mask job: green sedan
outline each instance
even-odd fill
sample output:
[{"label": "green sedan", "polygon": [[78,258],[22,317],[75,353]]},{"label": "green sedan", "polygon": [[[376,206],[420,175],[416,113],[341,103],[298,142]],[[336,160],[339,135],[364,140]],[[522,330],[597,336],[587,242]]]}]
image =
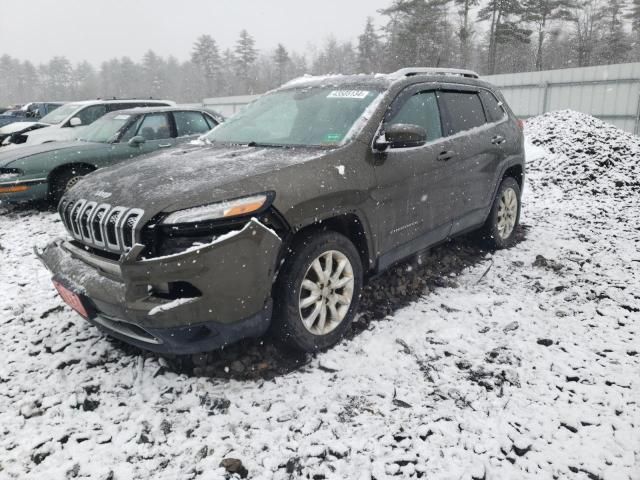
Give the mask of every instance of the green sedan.
[{"label": "green sedan", "polygon": [[168,107],[153,107],[118,111],[105,115],[83,131],[79,140],[72,142],[60,142],[3,149],[0,153],[0,203],[17,203],[42,200],[47,200],[56,205],[64,192],[86,175],[97,169],[162,149],[170,148],[180,143],[196,139],[219,124],[222,120],[215,112],[194,108]]}]

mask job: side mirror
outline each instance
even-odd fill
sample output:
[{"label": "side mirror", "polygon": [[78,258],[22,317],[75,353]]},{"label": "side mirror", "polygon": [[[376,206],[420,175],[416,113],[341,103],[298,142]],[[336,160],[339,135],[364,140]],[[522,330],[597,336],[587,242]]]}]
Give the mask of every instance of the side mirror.
[{"label": "side mirror", "polygon": [[383,151],[389,148],[409,148],[423,146],[427,141],[427,131],[421,126],[410,124],[394,124],[387,127],[383,135],[376,140],[375,147],[378,151]]},{"label": "side mirror", "polygon": [[82,120],[78,117],[72,117],[70,121],[70,126],[72,127],[76,127],[82,125]]},{"label": "side mirror", "polygon": [[143,144],[146,143],[146,139],[142,136],[133,136],[128,142],[129,147],[139,147]]}]

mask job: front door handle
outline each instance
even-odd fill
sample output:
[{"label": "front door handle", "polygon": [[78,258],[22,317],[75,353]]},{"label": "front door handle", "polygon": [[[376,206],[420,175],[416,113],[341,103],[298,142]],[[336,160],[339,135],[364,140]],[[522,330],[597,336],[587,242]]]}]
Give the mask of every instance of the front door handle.
[{"label": "front door handle", "polygon": [[440,161],[448,161],[456,156],[456,153],[453,151],[443,151],[438,155],[437,160]]},{"label": "front door handle", "polygon": [[495,145],[499,145],[503,144],[506,140],[505,138],[499,135],[495,135],[491,140],[491,143]]},{"label": "front door handle", "polygon": [[172,144],[168,143],[170,144],[159,144],[158,147],[161,148],[167,148],[172,146]]}]

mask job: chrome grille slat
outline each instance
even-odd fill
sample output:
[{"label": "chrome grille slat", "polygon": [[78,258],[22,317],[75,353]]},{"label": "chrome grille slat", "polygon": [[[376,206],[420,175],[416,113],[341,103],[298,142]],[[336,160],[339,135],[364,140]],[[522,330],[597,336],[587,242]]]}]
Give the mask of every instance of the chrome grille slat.
[{"label": "chrome grille slat", "polygon": [[90,225],[88,221],[94,208],[96,207],[97,203],[95,202],[87,202],[83,208],[79,215],[80,233],[83,241],[91,243],[93,242]]},{"label": "chrome grille slat", "polygon": [[70,218],[71,216],[72,235],[78,240],[82,240],[80,226],[80,214],[83,208],[86,203],[86,200],[80,200],[76,202],[71,211]]},{"label": "chrome grille slat", "polygon": [[144,214],[144,210],[119,206],[80,199],[75,201],[65,201],[58,207],[64,225],[71,235],[77,240],[86,245],[109,252],[122,254],[128,252],[137,242],[136,238],[140,221]]}]

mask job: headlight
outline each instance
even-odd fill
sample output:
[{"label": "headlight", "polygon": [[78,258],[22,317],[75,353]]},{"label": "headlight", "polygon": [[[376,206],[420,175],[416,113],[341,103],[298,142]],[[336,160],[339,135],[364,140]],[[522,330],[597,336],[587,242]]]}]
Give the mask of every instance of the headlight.
[{"label": "headlight", "polygon": [[267,206],[272,199],[272,195],[265,193],[237,199],[179,211],[169,214],[161,223],[165,225],[173,225],[203,222],[238,217],[261,211]]},{"label": "headlight", "polygon": [[13,181],[17,179],[23,175],[23,171],[19,169],[13,168],[0,168],[0,183],[5,182],[9,182]]}]

